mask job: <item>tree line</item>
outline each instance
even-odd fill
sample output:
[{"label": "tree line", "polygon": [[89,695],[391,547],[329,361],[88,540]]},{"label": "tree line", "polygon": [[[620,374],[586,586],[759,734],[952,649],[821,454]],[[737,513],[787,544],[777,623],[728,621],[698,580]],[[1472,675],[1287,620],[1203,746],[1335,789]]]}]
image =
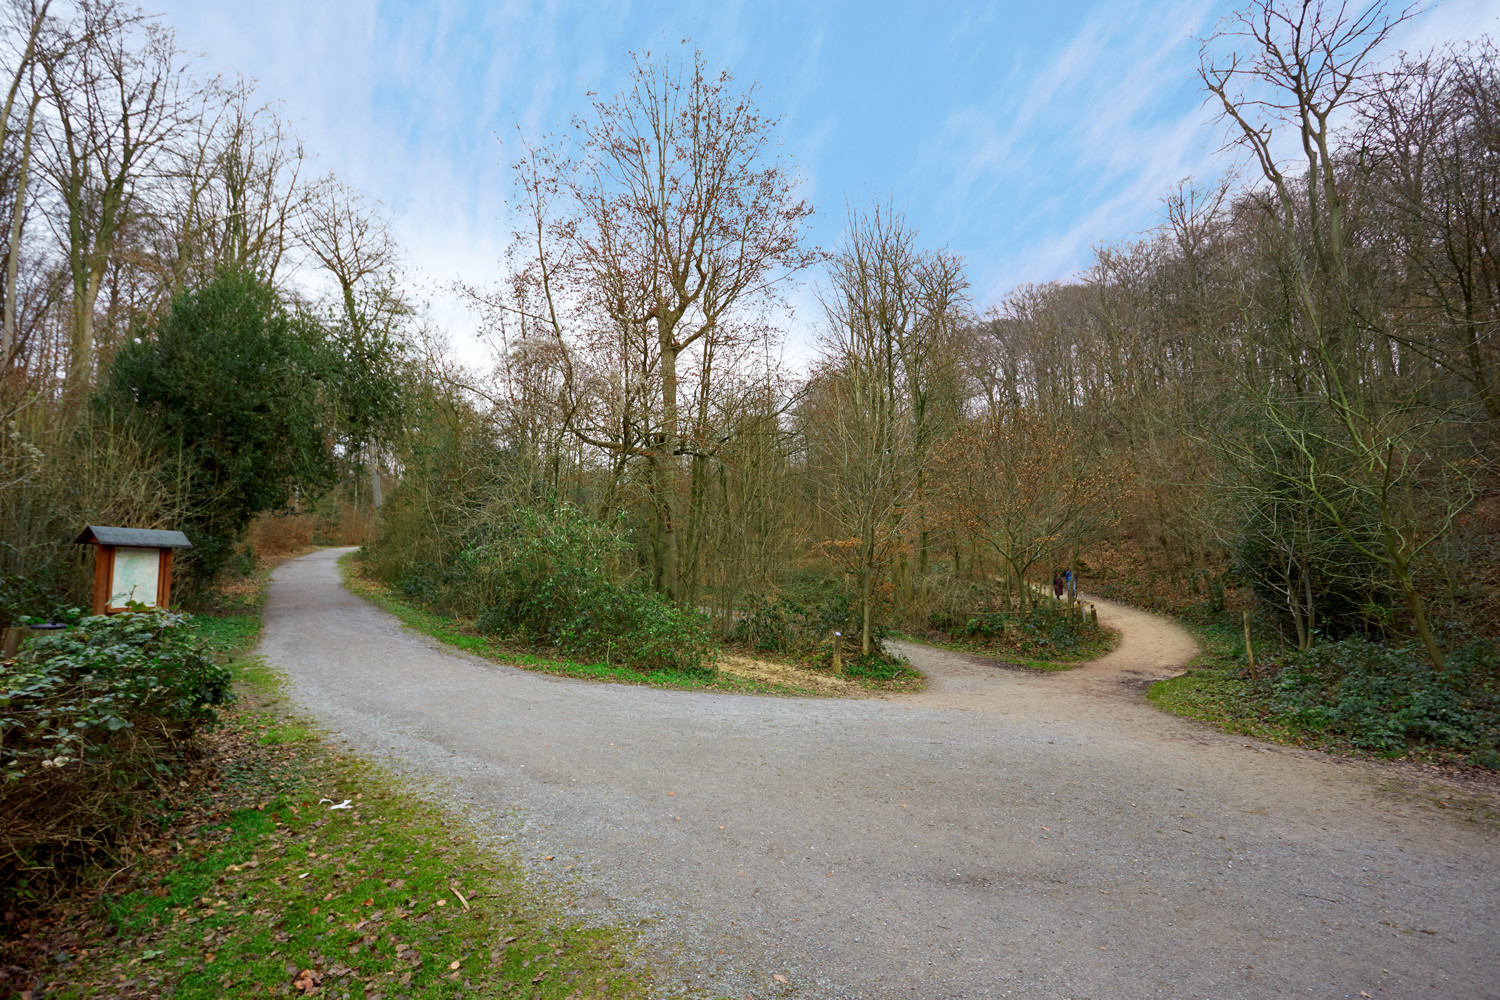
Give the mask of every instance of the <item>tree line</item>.
[{"label": "tree line", "polygon": [[[637,558],[625,568],[673,604],[707,610],[727,634],[753,604],[818,577],[843,594],[861,653],[873,653],[883,626],[920,627],[992,607],[1025,608],[1058,568],[1075,568],[1128,598],[1211,605],[1249,601],[1299,649],[1340,636],[1414,637],[1432,666],[1443,665],[1449,626],[1485,626],[1494,592],[1489,534],[1500,273],[1496,271],[1500,101],[1495,49],[1489,40],[1390,55],[1390,37],[1410,14],[1378,4],[1262,2],[1228,16],[1201,46],[1203,91],[1243,169],[1207,186],[1187,181],[1164,197],[1161,225],[1137,239],[1102,246],[1074,279],[1021,287],[980,313],[958,255],[928,243],[892,204],[849,205],[839,243],[822,251],[807,242],[808,206],[754,92],[703,60],[637,56],[629,84],[555,137],[528,137],[514,170],[522,223],[494,284],[467,290],[495,352],[491,372],[447,372],[445,410],[407,433],[402,489],[428,523],[406,510],[396,535],[427,534],[431,559],[457,558],[485,519],[451,492],[454,475],[485,496],[528,506],[560,497],[604,521],[628,521]],[[778,360],[788,286],[811,279],[820,303],[818,359],[809,372],[790,372]],[[394,557],[392,578],[415,565]]]},{"label": "tree line", "polygon": [[[203,76],[183,60],[166,25],[115,2],[7,4],[6,107],[0,126],[0,240],[4,240],[4,574],[13,602],[59,554],[64,522],[187,523],[202,535],[205,573],[229,558],[255,512],[311,506],[331,489],[378,521],[369,551],[378,574],[417,593],[466,594],[475,616],[502,599],[485,590],[516,564],[552,580],[537,530],[587,557],[609,587],[650,594],[731,637],[764,610],[844,633],[857,656],[877,657],[887,629],[952,629],[981,612],[1028,614],[1056,570],[1071,569],[1093,590],[1161,606],[1252,607],[1299,649],[1349,634],[1416,643],[1436,667],[1462,632],[1494,620],[1493,467],[1500,89],[1490,40],[1393,55],[1389,44],[1408,13],[1377,4],[1256,2],[1226,18],[1201,47],[1201,84],[1243,169],[1211,184],[1185,182],[1162,200],[1162,224],[1139,238],[1098,246],[1088,266],[1069,280],[1023,286],[981,310],[957,253],[930,243],[894,201],[847,205],[835,246],[810,244],[811,206],[758,92],[701,56],[634,55],[626,84],[550,134],[519,137],[511,243],[493,281],[464,289],[493,364],[463,367],[420,336],[397,244],[379,207],[315,168],[279,110],[244,81]],[[816,289],[817,359],[804,371],[782,362],[791,289]],[[312,301],[300,281],[316,273],[334,293]],[[610,607],[647,607],[617,594]]]}]

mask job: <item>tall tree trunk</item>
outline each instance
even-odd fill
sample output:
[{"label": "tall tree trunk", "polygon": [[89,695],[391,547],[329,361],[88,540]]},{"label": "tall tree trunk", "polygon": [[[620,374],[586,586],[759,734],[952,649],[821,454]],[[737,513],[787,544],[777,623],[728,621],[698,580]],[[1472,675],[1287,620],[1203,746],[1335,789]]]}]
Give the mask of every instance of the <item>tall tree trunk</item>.
[{"label": "tall tree trunk", "polygon": [[22,234],[31,152],[38,98],[33,100],[29,108],[22,150],[19,162],[9,240],[5,293],[3,328],[0,332],[0,365],[8,365],[16,348],[18,333],[17,326],[20,246]]},{"label": "tall tree trunk", "polygon": [[372,505],[376,510],[383,505],[383,492],[379,461],[379,451],[375,442],[371,441],[367,446],[367,459],[370,469]]},{"label": "tall tree trunk", "polygon": [[861,630],[861,649],[862,655],[868,657],[873,651],[873,644],[871,632],[872,624],[872,597],[874,568],[872,564],[873,560],[873,553],[865,562],[862,573],[861,588],[862,617]]},{"label": "tall tree trunk", "polygon": [[681,598],[681,572],[678,530],[678,468],[676,452],[678,442],[677,373],[677,350],[669,332],[664,332],[660,337],[661,355],[663,422],[662,440],[653,444],[653,468],[657,494],[656,514],[659,522],[657,536],[660,566],[660,590],[670,601],[679,602]]},{"label": "tall tree trunk", "polygon": [[1434,670],[1443,670],[1446,664],[1446,658],[1433,633],[1425,612],[1425,603],[1417,589],[1411,575],[1409,562],[1400,552],[1394,529],[1387,523],[1384,528],[1387,550],[1391,556],[1391,569],[1412,617],[1414,626]]},{"label": "tall tree trunk", "polygon": [[90,270],[80,275],[74,283],[73,313],[70,335],[70,353],[67,379],[71,388],[78,392],[86,385],[91,368],[94,342],[94,308],[97,287]]}]

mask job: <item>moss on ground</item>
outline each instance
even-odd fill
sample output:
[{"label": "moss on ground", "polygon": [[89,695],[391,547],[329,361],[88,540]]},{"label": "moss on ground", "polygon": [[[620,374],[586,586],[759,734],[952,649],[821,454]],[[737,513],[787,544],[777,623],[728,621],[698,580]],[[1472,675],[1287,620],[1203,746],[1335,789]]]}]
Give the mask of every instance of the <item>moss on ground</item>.
[{"label": "moss on ground", "polygon": [[624,932],[572,922],[527,883],[520,865],[478,850],[462,825],[397,787],[377,770],[309,736],[266,743],[267,721],[258,709],[232,720],[214,739],[224,763],[214,793],[198,806],[201,823],[185,825],[130,884],[100,898],[101,922],[115,936],[109,947],[78,957],[48,995],[61,997],[169,995],[180,998],[236,996],[443,997],[470,994],[546,998],[579,995],[626,998],[644,996],[648,978],[630,963],[632,942]]}]

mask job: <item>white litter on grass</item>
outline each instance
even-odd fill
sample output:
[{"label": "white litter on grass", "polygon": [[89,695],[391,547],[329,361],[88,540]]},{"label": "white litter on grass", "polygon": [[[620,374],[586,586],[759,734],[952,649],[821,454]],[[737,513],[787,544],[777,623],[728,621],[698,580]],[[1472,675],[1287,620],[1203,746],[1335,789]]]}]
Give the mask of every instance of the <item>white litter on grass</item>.
[{"label": "white litter on grass", "polygon": [[332,804],[333,800],[326,798],[319,799],[319,804],[330,803],[329,811],[335,810],[348,809],[352,808],[353,799],[347,799],[340,803],[336,804]]}]

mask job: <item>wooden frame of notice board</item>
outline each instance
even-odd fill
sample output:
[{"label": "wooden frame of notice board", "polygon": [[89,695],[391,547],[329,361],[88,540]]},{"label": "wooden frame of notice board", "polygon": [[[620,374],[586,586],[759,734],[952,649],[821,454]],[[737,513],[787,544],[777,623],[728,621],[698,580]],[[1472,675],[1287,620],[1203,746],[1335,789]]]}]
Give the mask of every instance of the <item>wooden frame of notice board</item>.
[{"label": "wooden frame of notice board", "polygon": [[96,544],[93,604],[93,614],[111,614],[129,611],[132,603],[158,608],[168,608],[171,594],[171,577],[174,551],[179,548],[190,548],[191,544],[182,532],[151,529],[138,529],[103,526],[88,526],[75,540],[75,544]]}]

